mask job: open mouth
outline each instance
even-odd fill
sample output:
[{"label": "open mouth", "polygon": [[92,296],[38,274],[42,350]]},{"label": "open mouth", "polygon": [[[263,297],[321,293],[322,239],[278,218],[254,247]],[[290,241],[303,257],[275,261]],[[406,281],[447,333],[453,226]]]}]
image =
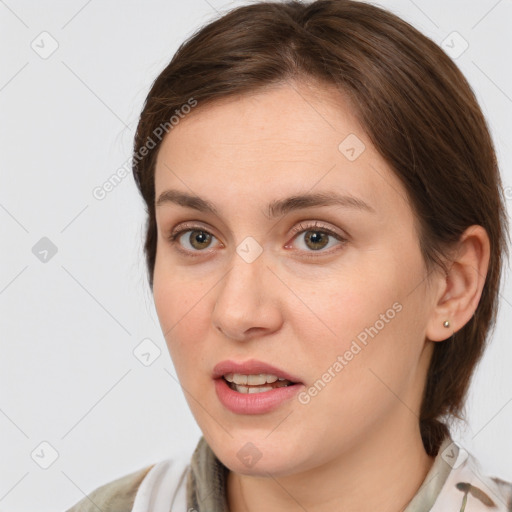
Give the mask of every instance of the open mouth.
[{"label": "open mouth", "polygon": [[260,374],[248,375],[232,373],[228,373],[222,376],[222,377],[231,389],[240,393],[249,394],[267,392],[277,388],[291,386],[297,383],[292,382],[292,381],[269,374]]}]

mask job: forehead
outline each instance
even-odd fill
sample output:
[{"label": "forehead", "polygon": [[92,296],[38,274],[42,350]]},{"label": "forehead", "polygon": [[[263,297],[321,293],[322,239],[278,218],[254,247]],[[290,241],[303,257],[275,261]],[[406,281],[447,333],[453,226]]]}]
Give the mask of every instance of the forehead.
[{"label": "forehead", "polygon": [[278,196],[280,192],[294,192],[335,190],[360,197],[381,213],[406,206],[405,192],[400,182],[370,142],[346,98],[332,87],[314,87],[295,83],[276,86],[256,93],[223,99],[204,106],[199,105],[176,125],[165,138],[160,147],[155,168],[155,189],[157,197],[166,188],[176,188],[220,201],[243,197],[245,201]]}]

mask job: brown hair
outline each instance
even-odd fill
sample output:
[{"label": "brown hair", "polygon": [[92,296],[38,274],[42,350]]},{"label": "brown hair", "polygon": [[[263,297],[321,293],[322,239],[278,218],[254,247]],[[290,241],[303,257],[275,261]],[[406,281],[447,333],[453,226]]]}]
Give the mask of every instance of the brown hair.
[{"label": "brown hair", "polygon": [[[508,222],[495,152],[486,122],[470,86],[458,68],[438,46],[413,27],[393,14],[373,5],[349,0],[320,0],[307,4],[292,0],[283,2],[260,2],[234,9],[201,29],[180,46],[169,64],[154,81],[141,114],[134,141],[133,174],[147,207],[145,252],[149,282],[152,291],[157,239],[155,213],[154,165],[161,140],[154,141],[157,126],[165,125],[180,107],[194,98],[200,106],[228,96],[241,94],[296,78],[332,84],[350,98],[356,115],[373,144],[404,185],[417,220],[420,246],[428,270],[444,265],[444,257],[466,228],[474,224],[482,225],[489,235],[491,251],[488,272],[480,301],[474,316],[449,341],[435,344],[420,412],[420,431],[428,455],[436,455],[449,426],[440,420],[451,415],[462,420],[464,403],[474,369],[480,358],[496,319],[503,253],[507,253]],[[153,150],[142,158],[140,150],[153,141]]]}]

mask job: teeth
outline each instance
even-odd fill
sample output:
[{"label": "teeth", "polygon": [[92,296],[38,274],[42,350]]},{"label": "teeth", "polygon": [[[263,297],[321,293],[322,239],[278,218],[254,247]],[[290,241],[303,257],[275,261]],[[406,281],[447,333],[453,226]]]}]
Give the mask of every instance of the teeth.
[{"label": "teeth", "polygon": [[251,387],[236,385],[235,383],[235,390],[241,393],[246,394],[265,392],[269,391],[273,389],[271,386],[265,386]]},{"label": "teeth", "polygon": [[284,387],[293,384],[289,381],[279,381],[267,386],[260,385],[254,386],[249,386],[239,385],[233,382],[229,382],[229,387],[234,390],[241,393],[256,393],[269,391],[275,388]]},{"label": "teeth", "polygon": [[229,382],[233,382],[238,385],[252,385],[250,386],[258,385],[262,385],[268,383],[273,383],[278,380],[282,381],[286,379],[282,378],[278,378],[277,376],[269,374],[264,374],[246,375],[234,373],[229,373],[223,376]]},{"label": "teeth", "polygon": [[250,385],[261,385],[267,383],[272,383],[278,380],[278,377],[274,375],[268,374],[261,374],[257,375],[248,375],[247,378],[247,384]]}]

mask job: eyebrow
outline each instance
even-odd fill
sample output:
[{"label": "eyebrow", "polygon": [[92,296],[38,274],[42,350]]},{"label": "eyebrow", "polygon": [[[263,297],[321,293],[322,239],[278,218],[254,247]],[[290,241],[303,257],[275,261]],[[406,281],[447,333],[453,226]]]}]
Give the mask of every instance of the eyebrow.
[{"label": "eyebrow", "polygon": [[[375,209],[360,198],[350,195],[343,195],[333,192],[319,192],[295,195],[285,198],[271,201],[267,206],[267,218],[272,219],[281,216],[292,211],[313,207],[332,206],[337,206],[364,211],[376,214]],[[161,193],[155,202],[155,206],[157,207],[170,203],[174,204],[219,216],[219,211],[211,202],[199,196],[176,190],[170,189]]]}]

